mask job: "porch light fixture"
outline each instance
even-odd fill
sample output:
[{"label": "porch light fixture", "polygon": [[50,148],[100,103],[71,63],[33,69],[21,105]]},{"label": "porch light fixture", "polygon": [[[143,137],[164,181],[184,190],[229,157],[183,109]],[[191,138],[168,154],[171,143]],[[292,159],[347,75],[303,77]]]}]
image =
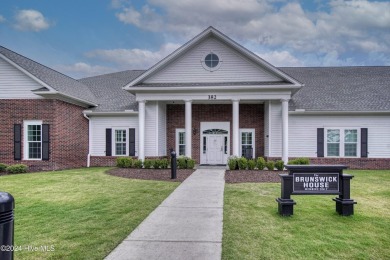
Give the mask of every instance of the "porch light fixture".
[{"label": "porch light fixture", "polygon": [[192,130],[193,135],[196,135],[198,131],[198,129],[194,128]]}]

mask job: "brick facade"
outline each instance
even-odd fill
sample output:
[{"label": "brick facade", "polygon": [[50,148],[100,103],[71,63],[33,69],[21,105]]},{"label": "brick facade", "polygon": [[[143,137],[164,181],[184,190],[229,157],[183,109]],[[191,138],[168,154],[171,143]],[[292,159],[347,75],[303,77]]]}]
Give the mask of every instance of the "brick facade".
[{"label": "brick facade", "polygon": [[[0,111],[7,111],[0,114],[0,118],[1,122],[0,127],[0,143],[2,144],[0,152],[0,162],[8,165],[20,163],[28,165],[31,171],[50,170],[55,170],[80,167],[86,166],[88,150],[88,120],[84,118],[82,112],[84,108],[57,100],[39,99],[31,99],[27,100],[0,100]],[[42,124],[50,124],[50,144],[49,148],[50,154],[49,160],[45,161],[37,160],[25,160],[15,161],[13,153],[14,149],[13,137],[13,130],[14,124],[22,124],[22,159],[24,155],[24,140],[23,136],[24,132],[23,125],[23,120],[42,120]]]},{"label": "brick facade", "polygon": [[[232,140],[232,105],[228,104],[208,105],[210,104],[192,104],[192,128],[198,129],[192,136],[192,156],[198,164],[200,160],[200,122],[230,122],[230,143]],[[255,152],[256,156],[263,156],[264,152],[264,106],[261,104],[240,104],[239,111],[239,128],[255,128]],[[185,128],[185,105],[167,105],[167,151],[172,148],[175,149],[175,133],[177,128]],[[230,155],[232,152],[232,143],[230,145]]]},{"label": "brick facade", "polygon": [[[390,169],[390,158],[332,158],[318,157],[309,158],[310,164],[327,165],[345,165],[349,167],[349,169],[354,169],[381,170]],[[280,160],[280,157],[268,157],[267,160]],[[296,159],[295,157],[289,157],[289,160]]]}]

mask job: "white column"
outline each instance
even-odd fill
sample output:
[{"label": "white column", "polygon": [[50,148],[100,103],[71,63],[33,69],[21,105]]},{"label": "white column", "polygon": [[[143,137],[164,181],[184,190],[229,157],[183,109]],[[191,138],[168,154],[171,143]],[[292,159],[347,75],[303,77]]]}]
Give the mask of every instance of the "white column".
[{"label": "white column", "polygon": [[186,156],[191,158],[192,156],[192,101],[190,100],[185,100],[185,154]]},{"label": "white column", "polygon": [[144,161],[145,159],[145,105],[146,101],[144,100],[140,100],[142,101],[138,101],[139,105],[138,110],[139,128],[139,132],[138,134],[139,138],[138,155],[138,159]]},{"label": "white column", "polygon": [[283,99],[281,100],[282,104],[282,159],[286,165],[288,162],[288,104],[289,100],[287,99]]},{"label": "white column", "polygon": [[236,100],[232,100],[232,106],[233,112],[232,110],[233,117],[232,121],[233,121],[232,125],[233,133],[232,131],[233,143],[233,155],[236,156],[240,156],[239,141],[239,101],[238,99]]}]

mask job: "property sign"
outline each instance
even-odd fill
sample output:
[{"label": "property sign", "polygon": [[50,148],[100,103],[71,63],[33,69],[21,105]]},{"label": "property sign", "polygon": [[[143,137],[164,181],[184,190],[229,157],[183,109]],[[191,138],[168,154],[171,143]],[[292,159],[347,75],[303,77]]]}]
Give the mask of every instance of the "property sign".
[{"label": "property sign", "polygon": [[339,194],[339,173],[293,173],[293,194]]}]

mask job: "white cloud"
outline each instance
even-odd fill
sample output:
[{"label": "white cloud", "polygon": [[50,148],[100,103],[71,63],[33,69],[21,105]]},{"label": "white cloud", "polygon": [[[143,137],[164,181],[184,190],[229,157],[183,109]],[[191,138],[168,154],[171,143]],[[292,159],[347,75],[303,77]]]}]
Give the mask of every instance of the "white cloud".
[{"label": "white cloud", "polygon": [[77,63],[70,65],[58,65],[54,66],[57,70],[67,75],[69,75],[75,78],[80,78],[92,76],[100,75],[117,71],[118,70],[113,68],[102,66],[96,65],[92,65],[82,62],[77,62]]},{"label": "white cloud", "polygon": [[192,0],[147,0],[147,4],[140,8],[133,7],[130,1],[122,0],[112,0],[112,6],[118,9],[116,16],[122,22],[150,31],[161,32],[170,39],[178,40],[189,39],[211,25],[243,44],[256,44],[263,47],[257,49],[280,50],[272,55],[288,49],[290,54],[296,57],[314,52],[318,57],[329,58],[327,63],[334,59],[330,59],[331,53],[337,53],[337,57],[343,57],[343,61],[346,61],[345,55],[352,52],[357,52],[372,56],[373,52],[382,52],[390,54],[389,36],[390,22],[390,2],[385,2],[362,0],[333,0],[329,2],[320,2],[316,11],[305,10],[299,1],[283,1],[263,0]]},{"label": "white cloud", "polygon": [[142,49],[122,49],[100,50],[94,50],[87,53],[86,56],[90,58],[94,58],[108,62],[113,63],[121,68],[126,69],[146,69],[158,62],[178,48],[180,45],[170,43],[162,45],[159,50],[153,52],[153,51]]},{"label": "white cloud", "polygon": [[36,10],[19,10],[15,16],[15,23],[14,27],[19,30],[24,31],[33,31],[37,32],[48,29],[51,25],[49,21],[44,17],[42,13]]},{"label": "white cloud", "polygon": [[302,66],[304,65],[302,61],[295,57],[290,53],[287,51],[269,51],[271,52],[257,53],[256,52],[257,55],[276,67],[295,67]]},{"label": "white cloud", "polygon": [[1,14],[0,17],[0,23],[7,21],[6,20]]}]

